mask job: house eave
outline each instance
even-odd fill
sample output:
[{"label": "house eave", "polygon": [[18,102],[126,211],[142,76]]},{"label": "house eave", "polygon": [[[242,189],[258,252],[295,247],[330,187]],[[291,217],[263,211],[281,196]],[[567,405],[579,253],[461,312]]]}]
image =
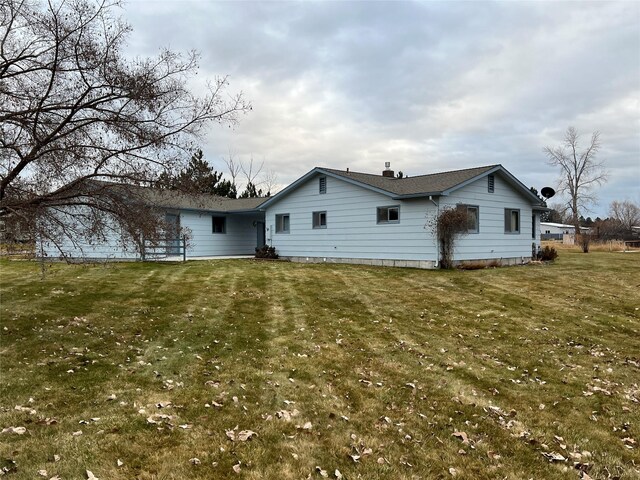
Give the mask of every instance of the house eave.
[{"label": "house eave", "polygon": [[228,215],[233,214],[261,213],[260,209],[227,210],[220,210],[201,208],[188,208],[176,206],[159,206],[156,208],[160,208],[165,210],[178,211],[190,212],[204,214]]},{"label": "house eave", "polygon": [[446,194],[441,191],[431,192],[418,193],[399,195],[395,195],[391,197],[395,200],[403,200],[410,199],[423,198],[445,196]]}]

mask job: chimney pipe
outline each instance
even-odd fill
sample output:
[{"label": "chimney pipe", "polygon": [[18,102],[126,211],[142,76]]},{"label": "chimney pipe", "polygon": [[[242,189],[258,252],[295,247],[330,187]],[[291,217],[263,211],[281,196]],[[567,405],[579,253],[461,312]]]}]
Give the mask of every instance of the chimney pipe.
[{"label": "chimney pipe", "polygon": [[382,175],[383,177],[394,178],[394,171],[392,170],[390,170],[390,162],[385,162],[385,170],[383,170]]}]

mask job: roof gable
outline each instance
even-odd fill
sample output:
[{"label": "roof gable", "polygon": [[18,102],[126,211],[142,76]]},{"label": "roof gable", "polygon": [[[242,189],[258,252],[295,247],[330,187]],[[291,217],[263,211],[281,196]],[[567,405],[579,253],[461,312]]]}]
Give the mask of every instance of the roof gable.
[{"label": "roof gable", "polygon": [[262,204],[260,208],[264,208],[275,203],[296,189],[316,174],[324,174],[373,191],[384,194],[394,199],[405,199],[432,196],[447,195],[487,175],[498,172],[513,188],[536,205],[542,205],[542,201],[501,165],[491,165],[487,166],[402,178],[386,177],[379,175],[317,167],[312,170],[291,184],[286,188]]}]

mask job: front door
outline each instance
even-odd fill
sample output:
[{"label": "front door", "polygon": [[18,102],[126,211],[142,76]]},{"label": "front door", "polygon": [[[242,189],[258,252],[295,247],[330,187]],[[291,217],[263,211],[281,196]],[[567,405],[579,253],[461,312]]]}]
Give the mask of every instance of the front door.
[{"label": "front door", "polygon": [[180,228],[180,219],[179,215],[173,214],[166,214],[165,219],[167,225],[166,244],[166,255],[180,255],[180,240],[179,236]]},{"label": "front door", "polygon": [[258,221],[257,223],[256,221],[257,237],[257,247],[259,248],[263,247],[266,243],[265,228],[265,222]]}]

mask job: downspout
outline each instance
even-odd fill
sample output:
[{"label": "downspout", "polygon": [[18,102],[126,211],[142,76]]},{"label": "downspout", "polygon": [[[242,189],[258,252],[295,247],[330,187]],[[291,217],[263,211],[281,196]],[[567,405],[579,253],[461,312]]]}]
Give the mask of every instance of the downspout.
[{"label": "downspout", "polygon": [[428,198],[434,205],[435,205],[437,210],[436,217],[436,228],[435,235],[436,251],[436,255],[435,268],[439,268],[439,257],[440,251],[438,234],[437,219],[439,216],[439,202],[434,201],[432,196],[430,194]]}]

